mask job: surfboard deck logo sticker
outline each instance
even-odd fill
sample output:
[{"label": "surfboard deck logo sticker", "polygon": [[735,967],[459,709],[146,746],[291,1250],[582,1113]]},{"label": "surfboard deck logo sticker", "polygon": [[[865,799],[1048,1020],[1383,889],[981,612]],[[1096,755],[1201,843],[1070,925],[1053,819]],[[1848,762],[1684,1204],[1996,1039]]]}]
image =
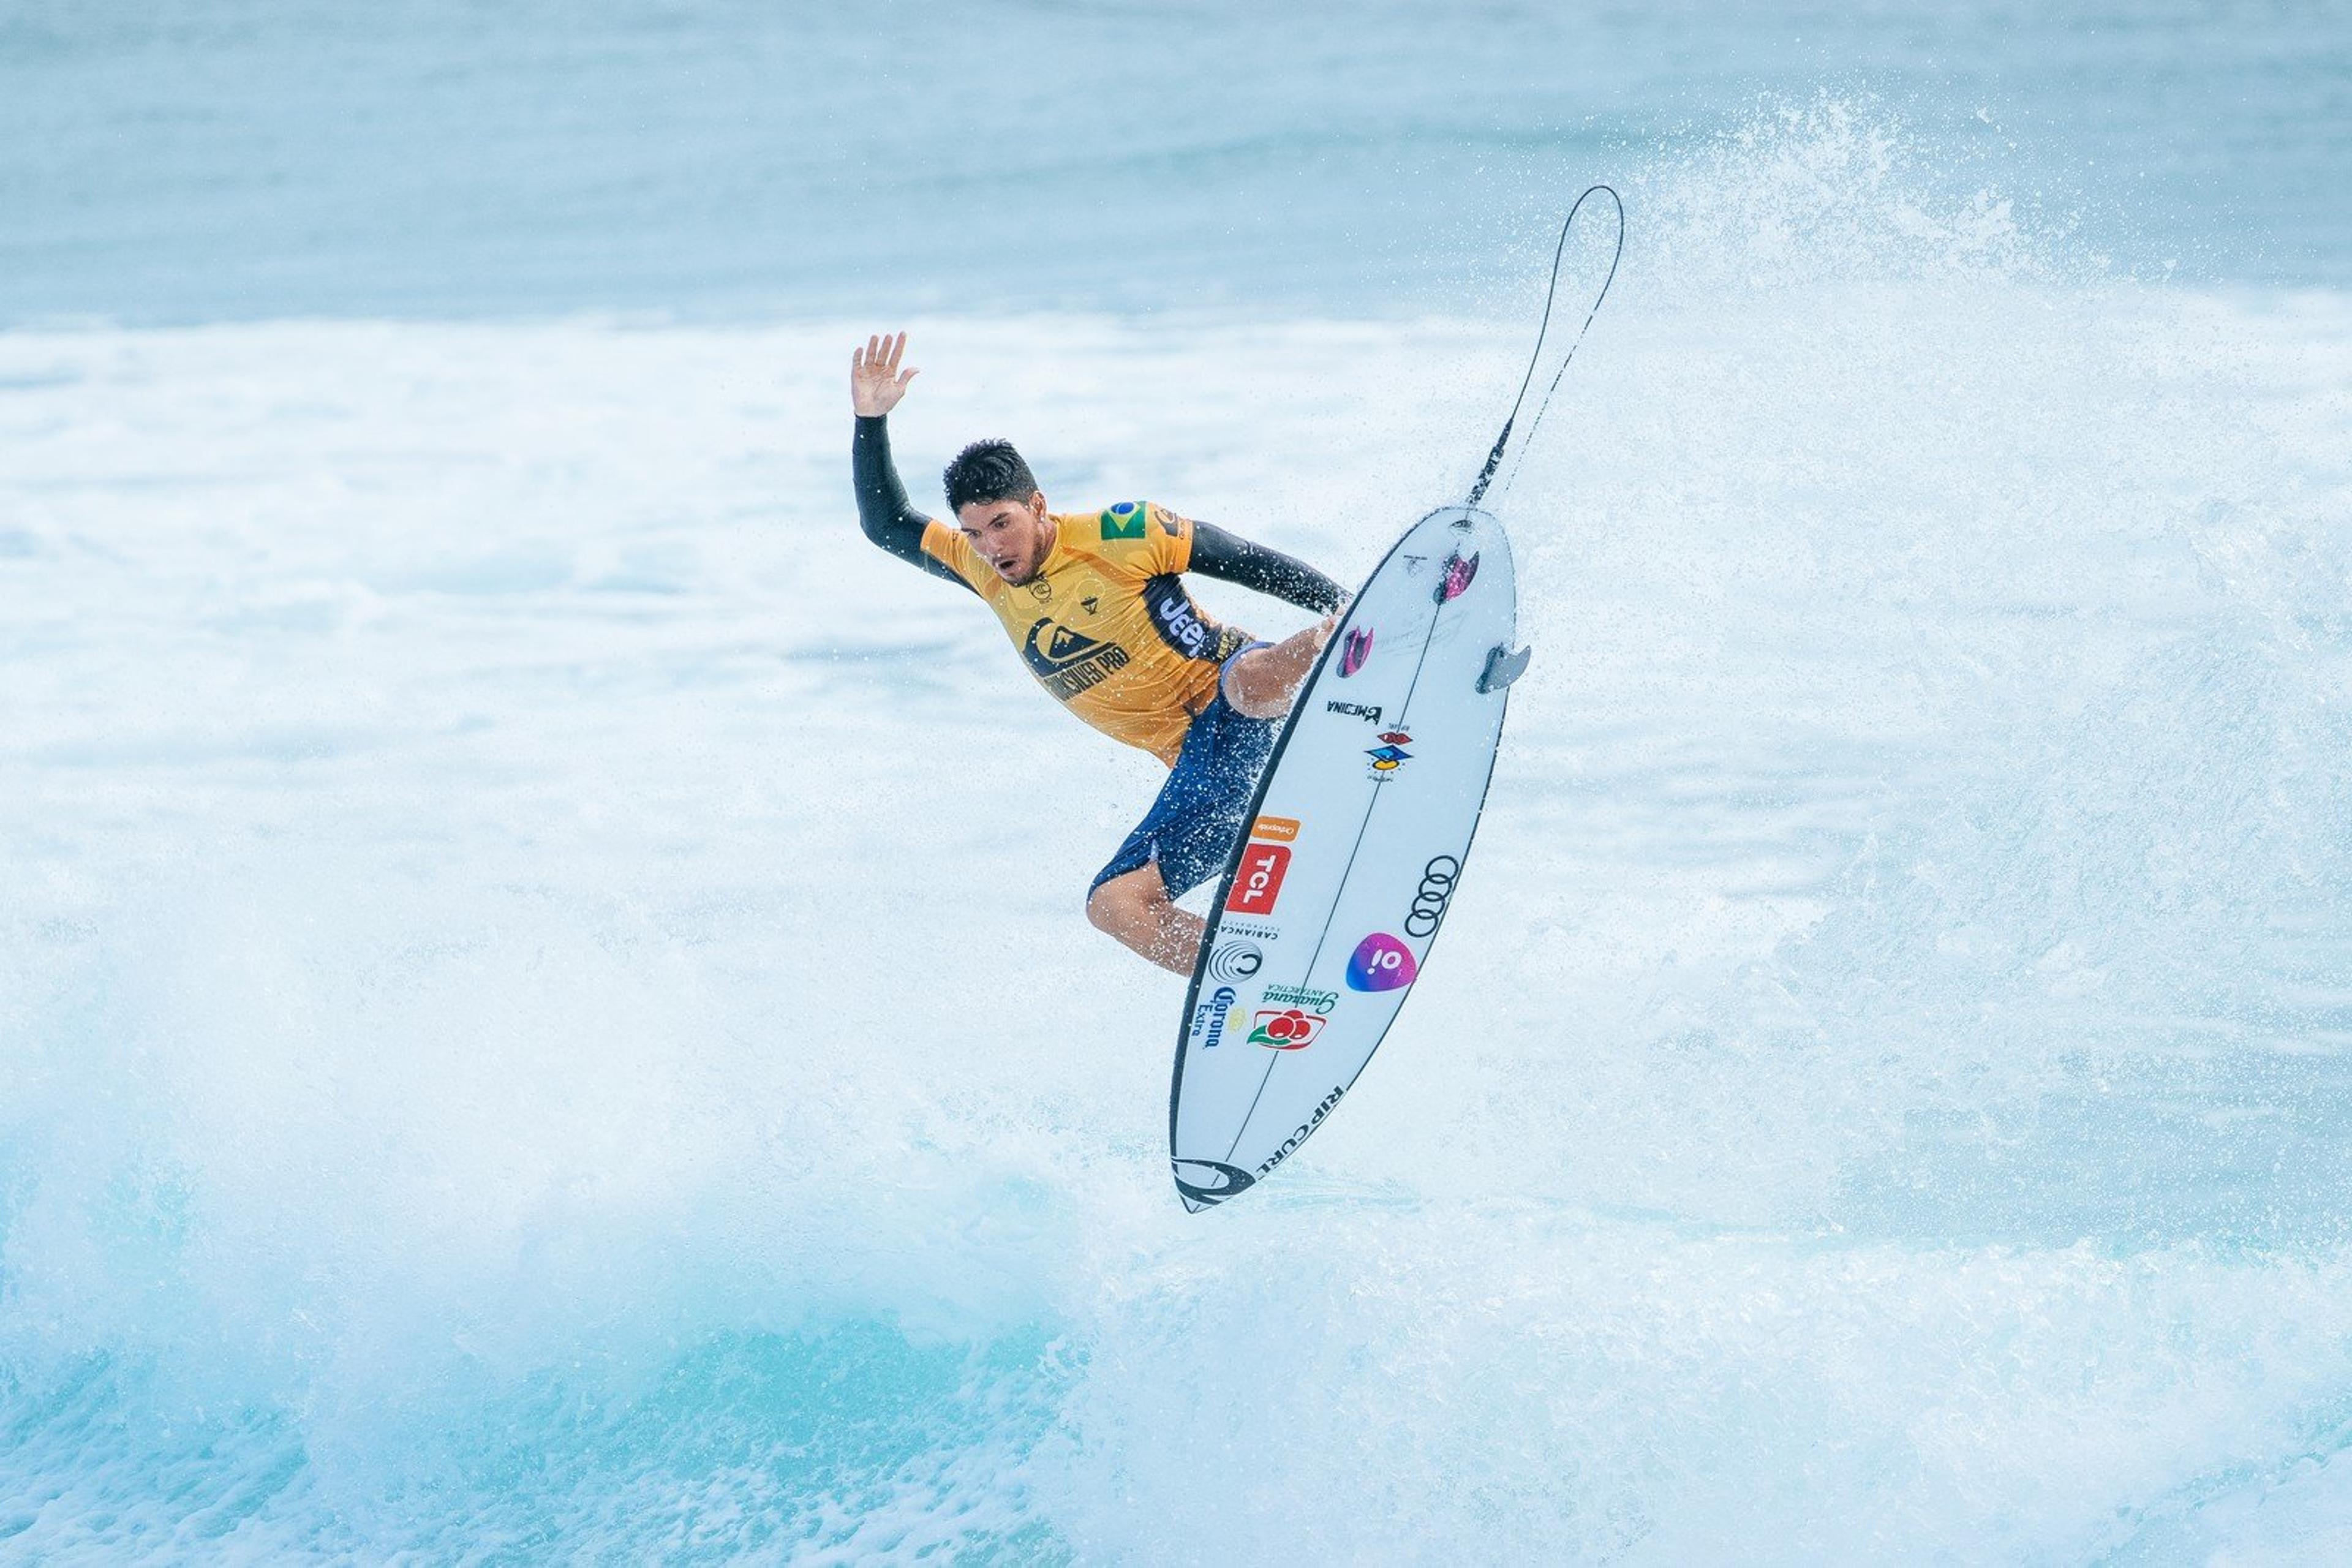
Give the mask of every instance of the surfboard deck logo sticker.
[{"label": "surfboard deck logo sticker", "polygon": [[1345,977],[1350,989],[1366,992],[1383,992],[1408,987],[1417,977],[1417,965],[1410,949],[1395,937],[1382,931],[1367,935],[1352,951]]},{"label": "surfboard deck logo sticker", "polygon": [[1225,906],[1240,914],[1270,914],[1276,906],[1294,851],[1287,846],[1252,839],[1235,868],[1238,872]]},{"label": "surfboard deck logo sticker", "polygon": [[1211,951],[1208,971],[1212,977],[1223,982],[1246,981],[1255,974],[1265,961],[1264,951],[1255,942],[1245,940],[1235,940],[1218,944]]},{"label": "surfboard deck logo sticker", "polygon": [[1255,1014],[1248,1041],[1274,1049],[1287,1050],[1303,1048],[1310,1044],[1328,1020],[1323,1016],[1307,1013],[1297,1007],[1263,1009]]}]

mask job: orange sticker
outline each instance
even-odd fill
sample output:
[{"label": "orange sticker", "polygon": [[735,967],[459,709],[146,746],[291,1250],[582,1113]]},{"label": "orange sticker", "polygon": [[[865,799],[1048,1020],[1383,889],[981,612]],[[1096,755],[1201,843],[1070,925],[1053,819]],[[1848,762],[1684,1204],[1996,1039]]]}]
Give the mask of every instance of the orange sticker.
[{"label": "orange sticker", "polygon": [[1296,840],[1300,826],[1298,820],[1270,816],[1259,816],[1255,821],[1249,834],[1252,838],[1288,843]]}]

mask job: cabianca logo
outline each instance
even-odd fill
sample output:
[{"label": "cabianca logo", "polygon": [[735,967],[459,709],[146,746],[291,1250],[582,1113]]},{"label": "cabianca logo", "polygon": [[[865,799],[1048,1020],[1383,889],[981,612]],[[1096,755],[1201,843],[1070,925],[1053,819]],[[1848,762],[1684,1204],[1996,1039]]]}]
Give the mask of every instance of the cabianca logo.
[{"label": "cabianca logo", "polygon": [[1245,981],[1255,976],[1264,964],[1264,951],[1252,941],[1234,941],[1221,943],[1213,950],[1208,969],[1212,978],[1226,981]]}]

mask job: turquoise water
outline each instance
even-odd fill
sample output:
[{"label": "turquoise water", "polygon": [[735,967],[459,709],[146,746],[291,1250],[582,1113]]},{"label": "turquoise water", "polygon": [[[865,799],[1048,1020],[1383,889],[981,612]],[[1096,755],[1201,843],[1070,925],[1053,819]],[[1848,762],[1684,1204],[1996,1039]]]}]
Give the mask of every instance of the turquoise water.
[{"label": "turquoise water", "polygon": [[[960,20],[761,8],[75,7],[0,13],[0,1562],[2312,1563],[2352,1552],[2352,297],[2346,294],[2347,26],[2326,8],[1689,14],[992,7]],[[1185,1216],[1163,1166],[1170,1023],[1182,994],[1085,927],[1078,896],[1158,779],[1039,699],[985,618],[858,538],[846,493],[843,361],[869,330],[905,323],[924,374],[893,424],[913,489],[974,434],[1019,438],[1058,504],[1150,496],[1360,574],[1404,520],[1465,488],[1513,387],[1561,198],[1606,176],[1633,224],[1620,283],[1510,498],[1536,652],[1444,949],[1348,1106],[1248,1202]],[[1213,591],[1211,604],[1263,634],[1299,617]]]},{"label": "turquoise water", "polygon": [[2130,270],[2275,284],[2352,282],[2352,112],[2344,100],[2352,52],[2340,6],[2290,4],[1579,5],[1502,3],[1459,13],[1409,4],[982,5],[949,16],[913,4],[508,5],[415,0],[358,11],[295,3],[79,5],[17,0],[0,14],[0,321],[86,317],[163,322],[321,315],[492,316],[592,309],[764,315],[891,310],[1237,308],[1318,315],[1453,309],[1525,276],[1518,246],[1582,179],[1705,144],[1777,104],[1860,100],[1925,143],[1934,181],[1963,195],[1989,185]]}]

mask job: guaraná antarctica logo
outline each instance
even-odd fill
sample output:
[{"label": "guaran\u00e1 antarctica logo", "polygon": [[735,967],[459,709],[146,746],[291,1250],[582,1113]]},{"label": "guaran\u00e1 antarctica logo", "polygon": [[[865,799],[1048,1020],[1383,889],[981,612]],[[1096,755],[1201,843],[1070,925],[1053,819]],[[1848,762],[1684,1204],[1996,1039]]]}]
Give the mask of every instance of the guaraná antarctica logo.
[{"label": "guaran\u00e1 antarctica logo", "polygon": [[1265,987],[1259,1000],[1270,1005],[1255,1013],[1247,1042],[1279,1050],[1298,1049],[1312,1042],[1339,1001],[1337,993],[1279,984]]},{"label": "guaran\u00e1 antarctica logo", "polygon": [[1277,1050],[1296,1050],[1309,1045],[1327,1020],[1295,1007],[1285,1009],[1258,1010],[1255,1014],[1247,1041]]}]

